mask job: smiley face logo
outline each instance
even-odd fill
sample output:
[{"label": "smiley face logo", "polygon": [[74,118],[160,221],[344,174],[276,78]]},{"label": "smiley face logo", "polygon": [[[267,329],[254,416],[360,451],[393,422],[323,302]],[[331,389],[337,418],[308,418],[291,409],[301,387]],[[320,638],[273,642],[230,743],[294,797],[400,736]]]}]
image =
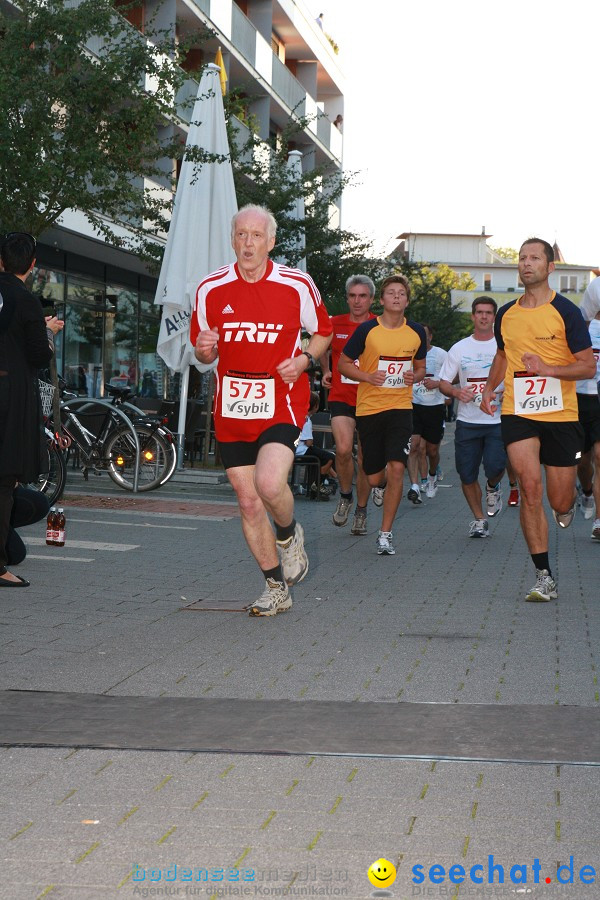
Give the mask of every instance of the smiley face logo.
[{"label": "smiley face logo", "polygon": [[396,870],[393,864],[386,859],[380,858],[371,864],[367,873],[369,880],[373,886],[383,888],[393,884],[396,878]]}]

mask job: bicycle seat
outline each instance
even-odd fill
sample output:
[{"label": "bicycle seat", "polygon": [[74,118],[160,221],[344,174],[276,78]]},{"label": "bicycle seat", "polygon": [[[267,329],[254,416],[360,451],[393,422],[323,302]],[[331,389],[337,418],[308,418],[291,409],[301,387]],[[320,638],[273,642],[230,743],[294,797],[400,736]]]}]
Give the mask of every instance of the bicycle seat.
[{"label": "bicycle seat", "polygon": [[124,400],[134,396],[132,389],[128,386],[121,386],[106,384],[104,385],[105,393],[117,399]]}]

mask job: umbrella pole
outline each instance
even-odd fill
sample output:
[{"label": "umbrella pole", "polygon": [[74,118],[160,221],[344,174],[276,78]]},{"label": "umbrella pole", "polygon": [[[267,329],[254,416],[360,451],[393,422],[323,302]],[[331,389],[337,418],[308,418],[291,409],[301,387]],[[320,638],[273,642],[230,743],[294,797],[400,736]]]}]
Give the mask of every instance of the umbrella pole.
[{"label": "umbrella pole", "polygon": [[180,400],[178,424],[177,437],[177,466],[178,470],[183,470],[184,466],[185,440],[185,433],[187,406],[189,383],[190,366],[186,365],[185,370],[181,373],[180,388]]}]

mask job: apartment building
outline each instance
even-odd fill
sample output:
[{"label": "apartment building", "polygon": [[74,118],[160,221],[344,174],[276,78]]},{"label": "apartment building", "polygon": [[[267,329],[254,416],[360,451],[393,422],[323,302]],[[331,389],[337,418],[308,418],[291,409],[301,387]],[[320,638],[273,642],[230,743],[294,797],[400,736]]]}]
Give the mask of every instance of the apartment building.
[{"label": "apartment building", "polygon": [[[148,20],[183,40],[208,26],[214,35],[190,49],[184,66],[190,75],[178,99],[178,122],[167,126],[180,131],[184,141],[192,110],[182,103],[197,94],[196,75],[205,63],[214,61],[220,47],[227,75],[227,90],[237,89],[239,112],[236,123],[240,143],[254,132],[257,150],[263,141],[280,133],[292,115],[307,116],[308,123],[294,144],[302,153],[306,171],[325,162],[342,168],[342,133],[332,122],[344,112],[343,81],[334,48],[301,0],[145,0],[139,8],[126,14],[133,26],[143,31]],[[156,281],[137,257],[108,245],[95,234],[82,212],[71,210],[40,239],[33,289],[63,312],[66,324],[58,344],[58,365],[71,388],[81,394],[102,397],[105,383],[128,384],[148,396],[162,395],[169,387],[169,376],[156,352],[161,310],[154,305]],[[168,191],[172,163],[166,159],[164,180],[147,186]]]},{"label": "apartment building", "polygon": [[[481,233],[468,234],[403,232],[397,238],[400,242],[392,252],[409,261],[446,264],[458,274],[469,274],[477,285],[472,291],[452,291],[454,303],[462,302],[463,309],[470,309],[472,300],[483,293],[494,298],[501,305],[525,290],[519,279],[517,264],[500,256],[487,242],[492,238],[483,227]],[[556,242],[554,246],[556,267],[549,280],[550,286],[579,305],[590,280],[600,274],[600,270],[592,265],[570,265],[565,260]]]}]

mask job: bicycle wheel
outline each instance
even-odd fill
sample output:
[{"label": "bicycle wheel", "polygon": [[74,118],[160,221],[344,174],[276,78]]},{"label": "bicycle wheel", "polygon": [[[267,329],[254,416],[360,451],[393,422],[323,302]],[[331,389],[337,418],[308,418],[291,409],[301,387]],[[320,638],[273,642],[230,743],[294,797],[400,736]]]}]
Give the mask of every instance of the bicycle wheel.
[{"label": "bicycle wheel", "polygon": [[[134,424],[140,445],[140,462],[138,478],[138,491],[149,491],[159,486],[167,476],[171,467],[172,451],[167,441],[149,425]],[[133,436],[129,428],[124,426],[111,432],[106,439],[104,454],[109,475],[113,481],[125,490],[132,491],[133,486],[136,451]]]},{"label": "bicycle wheel", "polygon": [[48,460],[48,472],[40,475],[37,481],[30,484],[29,487],[36,489],[46,494],[48,500],[51,506],[61,498],[65,487],[67,474],[65,460],[63,452],[57,449],[54,444],[49,442],[47,446]]},{"label": "bicycle wheel", "polygon": [[160,483],[161,487],[171,479],[175,472],[177,464],[177,444],[169,431],[168,433],[168,437],[163,434],[165,440],[169,447],[170,455],[168,465],[164,475]]}]

